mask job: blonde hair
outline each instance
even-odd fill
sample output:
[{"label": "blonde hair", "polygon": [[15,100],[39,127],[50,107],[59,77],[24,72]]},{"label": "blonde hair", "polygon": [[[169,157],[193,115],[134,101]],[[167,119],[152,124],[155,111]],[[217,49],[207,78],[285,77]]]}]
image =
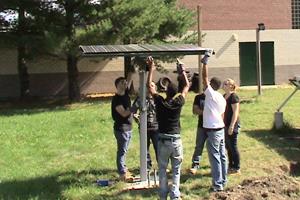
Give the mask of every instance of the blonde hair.
[{"label": "blonde hair", "polygon": [[237,85],[233,79],[228,78],[227,77],[226,82],[230,84],[230,87],[231,91],[236,91],[237,89]]}]

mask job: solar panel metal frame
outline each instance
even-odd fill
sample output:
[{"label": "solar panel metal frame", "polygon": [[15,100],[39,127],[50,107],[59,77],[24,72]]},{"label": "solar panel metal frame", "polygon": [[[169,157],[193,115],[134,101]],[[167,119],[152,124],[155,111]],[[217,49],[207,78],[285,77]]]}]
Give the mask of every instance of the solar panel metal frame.
[{"label": "solar panel metal frame", "polygon": [[203,55],[207,51],[214,51],[210,48],[203,48],[195,45],[187,44],[165,44],[161,45],[139,44],[129,44],[127,45],[88,45],[90,46],[85,45],[81,45],[80,48],[83,56],[114,56],[112,57],[119,56],[145,56],[152,55],[150,56],[169,55]]}]

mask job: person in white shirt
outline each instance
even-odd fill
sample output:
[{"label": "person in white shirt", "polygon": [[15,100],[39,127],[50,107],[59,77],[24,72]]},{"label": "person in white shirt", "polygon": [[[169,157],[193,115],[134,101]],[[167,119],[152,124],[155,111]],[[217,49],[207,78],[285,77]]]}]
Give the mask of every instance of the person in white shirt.
[{"label": "person in white shirt", "polygon": [[215,77],[208,81],[208,60],[210,56],[210,52],[206,52],[205,55],[201,61],[203,64],[202,75],[203,85],[205,89],[205,93],[206,97],[205,99],[203,115],[203,127],[208,136],[207,141],[207,147],[209,159],[211,167],[212,181],[212,190],[215,192],[222,191],[227,181],[227,160],[225,150],[224,124],[223,117],[225,111],[226,105],[226,101],[222,95],[218,91],[222,85],[221,80]]}]

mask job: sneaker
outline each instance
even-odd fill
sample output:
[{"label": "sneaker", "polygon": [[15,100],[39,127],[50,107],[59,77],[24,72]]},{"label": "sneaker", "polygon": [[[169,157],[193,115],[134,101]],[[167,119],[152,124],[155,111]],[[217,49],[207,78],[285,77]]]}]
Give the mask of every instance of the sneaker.
[{"label": "sneaker", "polygon": [[209,192],[221,192],[225,189],[221,188],[211,187],[209,190]]},{"label": "sneaker", "polygon": [[240,174],[241,173],[240,169],[231,168],[228,170],[228,174]]},{"label": "sneaker", "polygon": [[127,173],[122,174],[119,176],[119,180],[125,182],[133,182],[134,178],[132,174],[129,172],[125,172]]},{"label": "sneaker", "polygon": [[191,175],[195,175],[197,173],[197,169],[195,168],[190,168],[189,171]]},{"label": "sneaker", "polygon": [[192,166],[189,171],[191,173],[189,174],[195,175],[197,171],[200,167],[198,164],[192,164]]}]

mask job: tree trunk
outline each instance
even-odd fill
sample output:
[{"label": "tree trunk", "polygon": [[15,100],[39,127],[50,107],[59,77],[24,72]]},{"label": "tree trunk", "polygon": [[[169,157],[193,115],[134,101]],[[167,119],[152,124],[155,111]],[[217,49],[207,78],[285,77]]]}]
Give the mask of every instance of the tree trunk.
[{"label": "tree trunk", "polygon": [[68,87],[69,95],[69,99],[72,101],[78,101],[80,98],[80,88],[78,82],[78,75],[77,60],[76,56],[70,55],[68,55],[67,58],[67,63],[68,79],[68,83],[69,89]]},{"label": "tree trunk", "polygon": [[18,25],[18,34],[19,38],[18,43],[18,49],[17,47],[18,53],[18,72],[19,78],[20,92],[20,96],[21,100],[22,100],[28,96],[29,96],[29,75],[27,70],[26,59],[26,48],[25,41],[24,37],[26,32],[25,18],[25,11],[21,3],[19,10]]},{"label": "tree trunk", "polygon": [[132,72],[131,67],[131,57],[129,56],[124,56],[124,75],[126,78],[128,74],[131,70]]},{"label": "tree trunk", "polygon": [[[76,56],[72,45],[71,44],[68,48],[67,57],[67,61],[68,81],[69,99],[72,101],[78,101],[80,98],[80,88],[78,82],[78,76],[77,61],[78,61]],[[75,16],[74,18],[76,3],[73,1],[66,1],[65,7],[66,11],[66,29],[68,40],[69,41],[74,41],[75,33]]]},{"label": "tree trunk", "polygon": [[[127,77],[129,71],[130,72],[131,70],[131,57],[129,56],[124,56],[124,76]],[[123,44],[130,44],[130,38],[126,38],[124,39],[123,40]]]},{"label": "tree trunk", "polygon": [[19,78],[20,92],[20,96],[21,100],[29,96],[29,75],[27,69],[27,67],[25,59],[25,48],[19,46],[18,49],[18,72]]}]

